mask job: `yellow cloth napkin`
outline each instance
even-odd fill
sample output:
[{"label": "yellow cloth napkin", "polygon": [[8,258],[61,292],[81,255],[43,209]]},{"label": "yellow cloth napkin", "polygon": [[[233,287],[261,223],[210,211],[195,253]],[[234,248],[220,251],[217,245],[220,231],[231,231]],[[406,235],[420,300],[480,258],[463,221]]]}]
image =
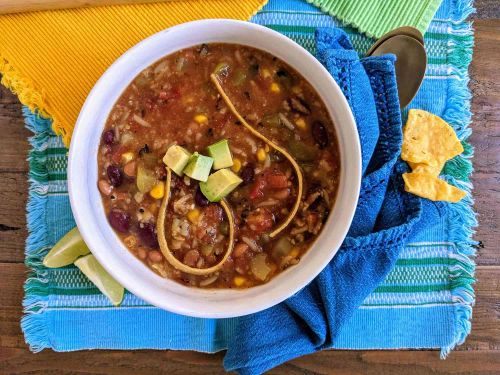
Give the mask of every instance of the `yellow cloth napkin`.
[{"label": "yellow cloth napkin", "polygon": [[87,95],[95,83],[110,64],[129,48],[146,37],[173,25],[193,20],[208,18],[226,18],[247,20],[263,6],[267,0],[187,0],[161,3],[102,7],[17,14],[0,16],[0,72],[3,76],[1,82],[17,94],[21,102],[33,110],[37,109],[41,115],[53,118],[53,131],[63,136],[64,141],[68,146],[74,124]]}]

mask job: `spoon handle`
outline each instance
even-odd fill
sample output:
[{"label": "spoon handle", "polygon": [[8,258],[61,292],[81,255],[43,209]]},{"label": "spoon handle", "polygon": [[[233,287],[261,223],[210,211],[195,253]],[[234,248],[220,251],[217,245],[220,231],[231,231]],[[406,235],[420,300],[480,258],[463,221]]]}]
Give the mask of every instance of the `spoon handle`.
[{"label": "spoon handle", "polygon": [[4,14],[28,12],[37,11],[87,7],[112,5],[129,4],[152,3],[152,2],[169,1],[167,0],[0,0],[0,14]]}]

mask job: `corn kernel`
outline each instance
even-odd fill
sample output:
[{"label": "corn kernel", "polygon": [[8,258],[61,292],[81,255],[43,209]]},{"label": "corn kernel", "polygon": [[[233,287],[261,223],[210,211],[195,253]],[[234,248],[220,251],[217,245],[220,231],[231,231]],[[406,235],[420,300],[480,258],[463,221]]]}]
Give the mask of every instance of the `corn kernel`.
[{"label": "corn kernel", "polygon": [[261,70],[262,76],[263,78],[267,78],[271,76],[271,74],[269,70],[267,69],[263,69]]},{"label": "corn kernel", "polygon": [[292,92],[296,94],[302,93],[300,92],[302,91],[300,87],[300,86],[293,86],[292,88]]},{"label": "corn kernel", "polygon": [[267,143],[264,148],[267,153],[269,153],[270,149],[269,145]]},{"label": "corn kernel", "polygon": [[240,276],[235,276],[237,277],[234,277],[233,281],[235,285],[239,287],[240,286],[242,286],[246,281],[246,279],[245,278]]},{"label": "corn kernel", "polygon": [[196,224],[198,220],[200,215],[200,211],[196,208],[191,210],[187,213],[187,217],[190,222],[194,224]]},{"label": "corn kernel", "polygon": [[130,152],[126,152],[121,155],[121,157],[124,164],[125,164],[129,162],[134,159],[134,153]]},{"label": "corn kernel", "polygon": [[262,148],[260,148],[257,152],[257,159],[262,162],[264,162],[266,159],[266,155],[267,157],[266,151]]},{"label": "corn kernel", "polygon": [[233,161],[233,166],[230,168],[234,171],[232,172],[238,173],[240,170],[242,165],[241,161],[237,158],[234,158]]},{"label": "corn kernel", "polygon": [[155,199],[162,199],[165,193],[165,187],[163,182],[159,182],[161,183],[156,184],[149,193],[151,197]]},{"label": "corn kernel", "polygon": [[207,116],[202,114],[197,114],[199,115],[194,116],[194,121],[200,124],[208,122],[208,120]]},{"label": "corn kernel", "polygon": [[291,257],[296,258],[299,254],[299,248],[295,247],[294,247],[289,254]]},{"label": "corn kernel", "polygon": [[277,83],[273,82],[270,86],[270,91],[274,93],[279,93],[280,91],[280,87]]},{"label": "corn kernel", "polygon": [[298,118],[295,122],[296,125],[299,129],[304,130],[306,129],[307,125],[304,119],[302,118]]}]

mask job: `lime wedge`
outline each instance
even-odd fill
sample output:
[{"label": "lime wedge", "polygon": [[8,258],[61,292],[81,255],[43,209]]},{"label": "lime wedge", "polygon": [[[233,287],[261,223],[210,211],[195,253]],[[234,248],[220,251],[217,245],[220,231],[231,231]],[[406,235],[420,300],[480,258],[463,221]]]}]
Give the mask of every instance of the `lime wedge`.
[{"label": "lime wedge", "polygon": [[59,240],[59,241],[49,252],[44,258],[43,263],[46,267],[53,268],[62,267],[71,264],[79,257],[90,253],[90,250],[84,242],[77,227],[75,227]]},{"label": "lime wedge", "polygon": [[74,263],[95,286],[110,300],[113,305],[117,306],[122,302],[124,294],[124,288],[100,265],[94,255],[90,254],[76,260]]}]

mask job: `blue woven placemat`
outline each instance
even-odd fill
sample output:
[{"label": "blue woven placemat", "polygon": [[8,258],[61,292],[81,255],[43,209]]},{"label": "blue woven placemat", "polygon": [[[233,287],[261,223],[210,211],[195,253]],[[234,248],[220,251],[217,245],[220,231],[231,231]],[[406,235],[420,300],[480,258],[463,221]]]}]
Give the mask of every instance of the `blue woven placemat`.
[{"label": "blue woven placemat", "polygon": [[[66,181],[67,151],[51,130],[49,120],[42,119],[25,109],[26,124],[36,134],[30,139],[33,149],[30,154],[30,186],[28,208],[29,235],[26,250],[26,264],[33,269],[25,285],[26,295],[24,301],[26,314],[21,322],[26,340],[34,352],[48,347],[58,351],[89,349],[185,349],[212,352],[223,350],[235,327],[235,319],[207,320],[184,317],[156,309],[128,292],[121,307],[115,309],[75,267],[51,270],[44,268],[40,262],[48,250],[61,236],[75,225],[70,210]],[[395,268],[381,285],[367,298],[340,335],[335,347],[352,349],[441,348],[443,355],[463,341],[470,330],[470,320],[474,295],[472,287],[474,264],[469,257],[475,253],[471,238],[476,222],[470,195],[460,203],[446,206],[446,212],[438,223],[403,250]],[[464,154],[447,163],[443,173],[458,186],[470,192],[470,181],[472,149],[466,140],[470,134],[470,94],[467,88],[468,78],[467,70],[471,59],[473,39],[471,25],[464,20],[473,10],[470,0],[444,0],[425,36],[429,65],[422,88],[410,107],[423,109],[439,115],[454,127],[466,150]],[[335,26],[344,28],[361,55],[374,41],[339,22],[302,0],[271,1],[251,20],[283,33],[314,53],[314,29],[319,26]]]}]

